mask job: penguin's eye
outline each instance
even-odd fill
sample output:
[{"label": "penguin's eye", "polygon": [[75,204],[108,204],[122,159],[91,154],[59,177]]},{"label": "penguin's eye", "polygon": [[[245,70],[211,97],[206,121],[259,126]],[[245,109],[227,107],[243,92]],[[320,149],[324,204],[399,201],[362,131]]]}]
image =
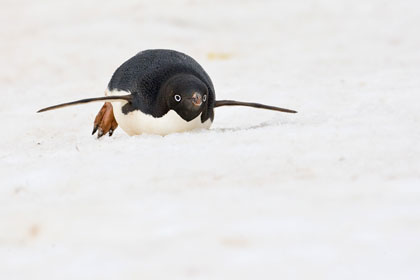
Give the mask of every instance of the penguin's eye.
[{"label": "penguin's eye", "polygon": [[175,101],[180,102],[181,100],[181,96],[178,94],[174,95],[174,97]]},{"label": "penguin's eye", "polygon": [[203,95],[202,100],[204,102],[206,102],[207,96],[205,95]]}]

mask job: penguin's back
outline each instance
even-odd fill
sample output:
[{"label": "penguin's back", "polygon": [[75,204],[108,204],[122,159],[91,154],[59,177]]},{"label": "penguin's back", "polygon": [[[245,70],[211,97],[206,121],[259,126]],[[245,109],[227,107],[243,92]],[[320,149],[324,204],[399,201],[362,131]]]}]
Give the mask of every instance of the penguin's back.
[{"label": "penguin's back", "polygon": [[210,103],[213,103],[215,98],[214,88],[210,78],[204,70],[194,59],[187,55],[173,50],[157,49],[141,51],[140,52],[122,64],[114,73],[108,85],[108,90],[112,91],[116,90],[129,92],[137,97],[139,109],[147,114],[152,114],[151,110],[156,99],[159,90],[162,84],[169,78],[176,74],[182,73],[194,75],[204,82],[208,88],[209,95],[208,98]]}]

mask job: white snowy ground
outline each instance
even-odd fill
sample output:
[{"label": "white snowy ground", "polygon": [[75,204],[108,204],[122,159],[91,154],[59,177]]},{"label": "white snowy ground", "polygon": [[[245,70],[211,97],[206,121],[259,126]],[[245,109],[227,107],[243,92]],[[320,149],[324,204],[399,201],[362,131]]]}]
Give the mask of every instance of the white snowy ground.
[{"label": "white snowy ground", "polygon": [[[87,1],[29,1],[1,0],[0,5],[0,81],[1,85],[0,192],[0,279],[371,279],[420,279],[420,20],[420,1],[315,0],[311,1]],[[218,108],[212,130],[169,135],[165,137],[149,135],[129,137],[119,128],[113,137],[98,140],[90,135],[93,119],[102,104],[97,103],[40,114],[34,112],[41,107],[91,96],[101,96],[114,70],[123,62],[142,49],[167,48],[183,51],[196,58],[212,77],[218,98],[261,102],[299,110],[297,116],[245,108]]]}]

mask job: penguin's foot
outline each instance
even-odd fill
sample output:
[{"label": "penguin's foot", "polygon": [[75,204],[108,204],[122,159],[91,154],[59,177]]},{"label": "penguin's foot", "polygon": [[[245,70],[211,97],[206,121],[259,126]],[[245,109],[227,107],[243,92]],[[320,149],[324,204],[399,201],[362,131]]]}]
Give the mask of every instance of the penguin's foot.
[{"label": "penguin's foot", "polygon": [[118,125],[114,116],[113,112],[113,108],[110,102],[106,102],[101,109],[97,115],[94,122],[94,126],[93,130],[92,135],[97,131],[98,131],[97,137],[99,138],[106,134],[107,132],[111,137],[115,130],[118,126]]}]

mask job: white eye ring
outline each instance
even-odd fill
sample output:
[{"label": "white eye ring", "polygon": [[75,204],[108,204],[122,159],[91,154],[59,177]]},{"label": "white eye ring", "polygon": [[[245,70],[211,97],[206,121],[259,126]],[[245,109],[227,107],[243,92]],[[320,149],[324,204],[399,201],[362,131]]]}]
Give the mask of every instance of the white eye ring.
[{"label": "white eye ring", "polygon": [[206,95],[203,95],[202,99],[204,103],[206,101],[207,97]]},{"label": "white eye ring", "polygon": [[175,101],[180,102],[181,100],[181,96],[178,94],[174,95],[174,97]]}]

